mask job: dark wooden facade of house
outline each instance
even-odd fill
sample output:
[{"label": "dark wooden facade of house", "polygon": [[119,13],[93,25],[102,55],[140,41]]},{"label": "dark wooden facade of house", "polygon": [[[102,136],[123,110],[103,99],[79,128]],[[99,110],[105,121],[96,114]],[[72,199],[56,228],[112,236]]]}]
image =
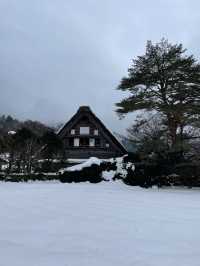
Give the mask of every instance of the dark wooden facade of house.
[{"label": "dark wooden facade of house", "polygon": [[109,158],[121,156],[126,154],[126,150],[121,144],[115,137],[95,115],[88,106],[81,106],[78,110],[76,114],[68,121],[58,133],[58,135],[62,140],[64,144],[64,150],[66,158],[77,158],[77,159],[93,157],[104,158]]}]

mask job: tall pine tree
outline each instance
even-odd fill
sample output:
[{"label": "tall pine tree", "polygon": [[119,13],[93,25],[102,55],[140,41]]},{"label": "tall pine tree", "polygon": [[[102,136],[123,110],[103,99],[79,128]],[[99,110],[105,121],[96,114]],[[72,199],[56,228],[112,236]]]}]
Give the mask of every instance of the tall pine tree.
[{"label": "tall pine tree", "polygon": [[179,141],[184,134],[184,129],[189,125],[200,119],[200,65],[195,59],[193,55],[189,56],[183,48],[182,44],[171,44],[163,38],[160,43],[154,44],[150,41],[147,42],[146,50],[145,54],[134,59],[131,66],[128,70],[128,77],[124,77],[117,88],[120,90],[129,92],[129,96],[116,104],[117,108],[117,113],[123,116],[128,113],[140,110],[151,111],[157,111],[165,117],[172,147],[176,147],[177,142]]}]

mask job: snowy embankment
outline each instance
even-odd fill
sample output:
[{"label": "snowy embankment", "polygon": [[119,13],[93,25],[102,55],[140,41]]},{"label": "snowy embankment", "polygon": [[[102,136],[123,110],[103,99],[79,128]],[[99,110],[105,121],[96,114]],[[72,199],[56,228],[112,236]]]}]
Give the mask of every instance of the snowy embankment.
[{"label": "snowy embankment", "polygon": [[5,266],[53,266],[57,265],[76,266],[122,266],[199,266],[200,258],[199,248],[200,244],[200,232],[199,228],[200,220],[199,204],[200,200],[200,191],[190,190],[165,190],[151,189],[147,190],[129,186],[116,182],[104,182],[97,184],[82,183],[76,184],[46,183],[36,183],[0,183],[0,198],[1,206],[0,219],[1,223],[0,230],[0,241],[1,261],[0,265]]}]

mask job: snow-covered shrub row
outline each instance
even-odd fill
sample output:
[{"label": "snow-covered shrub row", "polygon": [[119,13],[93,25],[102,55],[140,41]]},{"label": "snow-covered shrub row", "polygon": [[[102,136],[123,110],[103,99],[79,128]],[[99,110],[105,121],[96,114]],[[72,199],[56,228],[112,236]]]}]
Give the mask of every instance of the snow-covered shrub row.
[{"label": "snow-covered shrub row", "polygon": [[[94,157],[92,157],[87,160],[81,163],[62,169],[56,173],[52,172],[47,174],[48,167],[45,168],[46,172],[42,172],[38,171],[38,173],[32,173],[28,175],[23,173],[13,173],[8,175],[4,174],[0,176],[0,180],[12,182],[21,182],[41,180],[42,181],[58,179],[62,182],[81,182],[88,181],[93,183],[97,183],[103,181],[108,181],[118,179],[125,179],[129,173],[134,171],[134,167],[133,163],[125,162],[124,157],[106,160],[102,160]],[[45,162],[49,167],[49,162]],[[48,168],[52,171],[51,167]]]},{"label": "snow-covered shrub row", "polygon": [[200,187],[200,165],[188,163],[174,164],[173,167],[165,163],[160,163],[155,161],[151,162],[146,161],[134,162],[135,167],[135,171],[133,172],[128,171],[128,173],[125,178],[123,178],[124,183],[128,185],[145,187],[146,188],[154,186],[162,187],[171,186],[182,186],[191,188],[192,187]]},{"label": "snow-covered shrub row", "polygon": [[62,169],[59,171],[60,175],[60,181],[64,183],[79,182],[83,182],[88,181],[92,183],[97,183],[102,181],[105,180],[105,179],[102,173],[107,170],[113,170],[113,165],[109,162],[104,162],[104,161],[94,157],[91,157],[86,161],[80,164],[79,164],[69,167]]},{"label": "snow-covered shrub row", "polygon": [[103,181],[108,181],[118,179],[125,179],[129,173],[134,171],[135,168],[132,162],[124,162],[125,157],[115,158],[107,160],[101,160],[97,158],[93,157],[91,157],[91,158],[84,162],[80,164],[79,164],[69,167],[60,170],[60,178],[61,182],[80,182],[87,181],[95,183]]}]

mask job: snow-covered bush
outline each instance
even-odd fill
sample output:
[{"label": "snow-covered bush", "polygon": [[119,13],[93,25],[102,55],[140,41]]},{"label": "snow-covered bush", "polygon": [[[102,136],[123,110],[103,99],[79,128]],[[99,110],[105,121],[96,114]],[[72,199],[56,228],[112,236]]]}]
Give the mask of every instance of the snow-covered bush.
[{"label": "snow-covered bush", "polygon": [[[171,172],[171,168],[166,172],[166,166],[161,163],[145,161],[135,162],[137,163],[130,162],[128,156],[123,156],[123,157],[108,159],[110,160],[101,160],[93,157],[89,159],[83,163],[62,169],[60,172],[60,182],[82,182],[87,181],[91,182],[96,183],[103,181],[117,180],[118,179],[122,180],[125,184],[133,186],[139,186],[147,188],[155,185],[159,187],[170,186],[180,186],[195,187],[200,186],[200,175],[197,175],[200,167],[196,167],[189,165],[181,165],[174,168],[175,172]],[[190,173],[188,172],[190,168]]]},{"label": "snow-covered bush", "polygon": [[78,182],[87,181],[94,182],[96,183],[105,180],[103,181],[108,181],[118,179],[125,179],[129,172],[129,174],[133,172],[135,168],[134,167],[133,163],[129,162],[124,163],[124,157],[117,158],[108,160],[101,160],[97,158],[93,157],[92,157],[83,163],[69,167],[60,170],[60,178],[61,182]]},{"label": "snow-covered bush", "polygon": [[70,167],[68,167],[59,171],[60,175],[60,181],[64,183],[79,182],[83,182],[88,181],[92,183],[97,183],[102,181],[103,179],[101,176],[101,172],[100,165],[102,161],[100,159],[93,157],[91,157],[91,158],[84,162],[80,164],[75,165]]},{"label": "snow-covered bush", "polygon": [[115,174],[114,179],[124,179],[128,177],[126,176],[130,173],[133,173],[135,169],[135,167],[133,163],[131,162],[125,162],[125,158],[126,156],[122,157],[116,158],[115,159],[111,159],[111,162],[116,165],[116,170]]}]

